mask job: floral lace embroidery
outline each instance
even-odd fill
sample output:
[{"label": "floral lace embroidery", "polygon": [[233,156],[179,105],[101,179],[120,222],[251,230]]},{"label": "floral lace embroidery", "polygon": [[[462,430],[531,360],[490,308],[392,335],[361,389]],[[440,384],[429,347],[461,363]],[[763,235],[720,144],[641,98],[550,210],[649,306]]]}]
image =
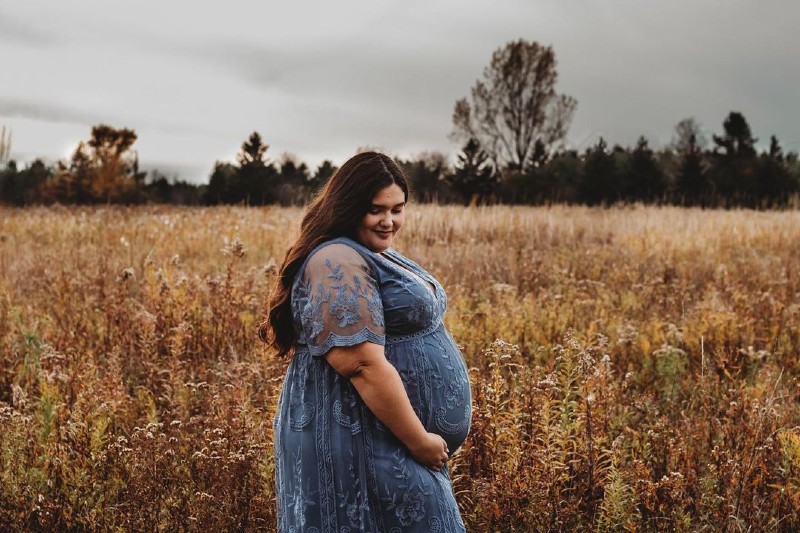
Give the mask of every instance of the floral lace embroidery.
[{"label": "floral lace embroidery", "polygon": [[403,491],[398,497],[397,492],[391,492],[387,483],[386,486],[388,510],[395,510],[395,514],[402,526],[409,526],[422,520],[426,516],[425,503],[425,496],[431,496],[433,492],[424,490],[421,486],[411,483],[411,475],[405,464],[406,458],[399,450],[393,454],[394,463],[393,468],[395,478],[403,482],[396,486]]},{"label": "floral lace embroidery", "polygon": [[[338,507],[343,510],[352,528],[356,528],[356,531],[364,531],[366,523],[365,519],[370,513],[369,505],[365,497],[363,497],[361,483],[356,468],[356,460],[351,449],[350,458],[349,475],[350,479],[346,486],[341,478],[339,481],[339,490],[337,494],[337,498],[340,502]],[[342,526],[340,532],[350,531],[350,527]]]},{"label": "floral lace embroidery", "polygon": [[[314,296],[305,296],[300,298],[300,302],[302,306],[301,322],[307,339],[314,339],[324,330],[324,319],[322,309],[322,305],[329,302],[331,296],[329,291],[326,293],[322,284],[318,282],[316,299]],[[301,282],[300,293],[308,295],[309,293],[306,284]]]},{"label": "floral lace embroidery", "polygon": [[325,258],[325,266],[328,271],[325,277],[328,281],[327,288],[323,281],[317,282],[315,288],[310,291],[308,285],[301,281],[298,285],[296,299],[300,308],[300,320],[306,341],[318,346],[325,345],[332,341],[337,344],[350,345],[357,341],[372,340],[384,332],[364,331],[368,326],[353,335],[341,335],[335,331],[329,331],[326,337],[326,304],[331,324],[343,329],[363,322],[361,300],[364,300],[365,308],[369,313],[372,325],[378,328],[384,328],[383,310],[380,293],[373,282],[364,283],[360,274],[353,274],[351,284],[346,279],[346,274],[342,264],[333,262],[330,258]]},{"label": "floral lace embroidery", "polygon": [[380,291],[373,289],[370,296],[365,288],[362,289],[360,279],[356,276],[354,280],[356,287],[357,293],[366,300],[367,307],[370,312],[371,318],[374,325],[383,328],[385,325],[384,320],[383,305],[381,299]]},{"label": "floral lace embroidery", "polygon": [[[346,283],[341,282],[343,275],[340,264],[333,265],[330,259],[326,259],[325,264],[332,271],[327,277],[336,281],[330,284],[331,288],[337,290],[336,295],[333,300],[329,305],[329,311],[336,319],[339,327],[342,328],[358,323],[361,318],[358,300],[359,295],[355,287],[353,289]],[[354,283],[360,286],[360,281],[357,275],[354,275]]]},{"label": "floral lace embroidery", "polygon": [[[294,516],[295,522],[302,527],[305,523],[307,514],[307,507],[315,505],[315,500],[309,496],[315,494],[309,488],[303,489],[302,484],[304,479],[302,475],[302,464],[301,459],[298,454],[295,458],[294,466],[296,483],[292,496],[288,503],[291,512]],[[306,477],[306,483],[308,483],[308,478]]]}]

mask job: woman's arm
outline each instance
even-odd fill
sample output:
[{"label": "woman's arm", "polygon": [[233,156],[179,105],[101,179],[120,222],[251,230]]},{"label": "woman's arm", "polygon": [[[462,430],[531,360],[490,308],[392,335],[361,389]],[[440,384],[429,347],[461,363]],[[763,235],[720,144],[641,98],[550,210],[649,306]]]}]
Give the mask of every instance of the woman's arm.
[{"label": "woman's arm", "polygon": [[383,346],[369,342],[365,342],[351,347],[334,347],[325,356],[329,364],[344,377],[349,379],[365,403],[376,417],[391,430],[394,435],[406,446],[417,461],[430,468],[440,468],[448,458],[446,442],[438,435],[426,431],[413,409],[397,370],[385,358]]}]

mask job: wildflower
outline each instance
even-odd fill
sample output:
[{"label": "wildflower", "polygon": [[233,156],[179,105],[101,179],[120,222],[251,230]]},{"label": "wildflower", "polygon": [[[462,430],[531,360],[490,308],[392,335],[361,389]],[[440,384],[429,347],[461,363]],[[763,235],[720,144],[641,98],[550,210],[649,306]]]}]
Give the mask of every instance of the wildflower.
[{"label": "wildflower", "polygon": [[261,268],[265,276],[270,276],[278,273],[278,265],[274,258],[270,258],[268,262]]},{"label": "wildflower", "polygon": [[20,408],[24,406],[27,402],[27,395],[23,389],[17,384],[12,384],[12,405],[15,407]]},{"label": "wildflower", "polygon": [[244,257],[246,250],[242,241],[238,237],[234,237],[234,238],[229,244],[226,237],[225,242],[226,246],[222,250],[225,255],[230,255],[235,257],[240,258]]}]

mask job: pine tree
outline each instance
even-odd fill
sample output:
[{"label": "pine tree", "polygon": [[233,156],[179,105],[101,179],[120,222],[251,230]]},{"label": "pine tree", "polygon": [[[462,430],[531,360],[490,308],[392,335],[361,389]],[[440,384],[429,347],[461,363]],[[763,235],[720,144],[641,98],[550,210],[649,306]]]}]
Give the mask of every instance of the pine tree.
[{"label": "pine tree", "polygon": [[723,124],[724,134],[720,136],[714,134],[713,139],[716,146],[715,150],[714,165],[712,170],[715,192],[718,201],[727,206],[736,205],[754,205],[758,187],[755,176],[756,154],[754,146],[757,139],[753,138],[748,123],[742,114],[738,112],[730,112]]},{"label": "pine tree", "polygon": [[454,172],[446,176],[446,180],[450,183],[454,191],[460,195],[465,204],[472,202],[482,203],[486,201],[493,192],[498,182],[494,169],[489,160],[489,156],[480,146],[476,139],[470,138],[466,145],[462,148],[462,152],[457,157]]},{"label": "pine tree", "polygon": [[664,173],[655,158],[653,151],[649,148],[647,139],[640,137],[634,150],[630,153],[625,174],[626,198],[634,201],[639,200],[647,202],[653,202],[663,200],[667,185]]},{"label": "pine tree", "polygon": [[237,156],[238,172],[234,183],[230,183],[228,202],[235,203],[244,201],[252,205],[261,205],[275,202],[277,198],[276,183],[276,171],[265,155],[270,146],[264,143],[258,132],[253,132],[242,145]]},{"label": "pine tree", "polygon": [[606,141],[601,137],[595,146],[587,150],[584,160],[584,166],[579,189],[580,200],[590,205],[613,202],[622,199],[622,190],[614,158],[608,151]]},{"label": "pine tree", "polygon": [[702,150],[697,144],[696,137],[692,134],[685,146],[678,154],[679,158],[677,171],[675,179],[675,195],[678,202],[683,205],[695,205],[706,206],[710,203],[711,185],[706,172]]}]

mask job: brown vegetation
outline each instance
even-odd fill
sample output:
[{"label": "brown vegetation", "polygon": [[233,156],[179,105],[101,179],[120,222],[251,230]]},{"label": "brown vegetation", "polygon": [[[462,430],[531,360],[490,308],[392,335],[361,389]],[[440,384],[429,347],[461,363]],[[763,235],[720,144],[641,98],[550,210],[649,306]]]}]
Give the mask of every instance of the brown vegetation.
[{"label": "brown vegetation", "polygon": [[[475,406],[471,436],[450,466],[468,531],[794,531],[800,528],[800,304],[800,212],[703,211],[672,208],[472,208],[413,206],[396,247],[434,272],[449,292],[448,324],[471,368]],[[275,530],[270,423],[285,364],[265,351],[255,336],[275,268],[299,220],[300,209],[244,208],[72,208],[14,210],[0,208],[0,531],[230,531]]]}]

